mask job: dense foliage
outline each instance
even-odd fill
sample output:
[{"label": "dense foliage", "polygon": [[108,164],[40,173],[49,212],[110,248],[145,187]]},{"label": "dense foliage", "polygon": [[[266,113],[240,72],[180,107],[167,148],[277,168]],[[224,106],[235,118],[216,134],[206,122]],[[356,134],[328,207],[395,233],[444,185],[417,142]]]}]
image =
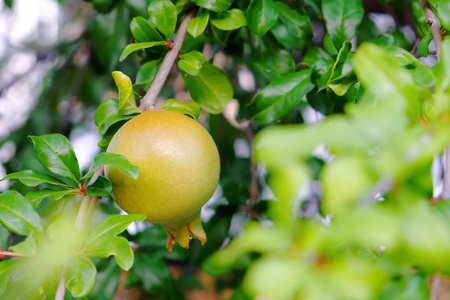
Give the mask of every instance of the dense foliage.
[{"label": "dense foliage", "polygon": [[[40,60],[53,62],[42,80],[40,94],[34,108],[28,108],[27,122],[0,140],[3,149],[14,145],[15,156],[3,161],[10,187],[0,195],[0,267],[0,299],[64,299],[110,299],[119,294],[128,299],[195,299],[200,294],[209,299],[327,299],[426,299],[439,293],[439,285],[450,271],[450,209],[441,157],[450,141],[450,37],[450,6],[447,0],[412,1],[312,0],[261,0],[243,1],[221,0],[98,0],[82,1],[58,0],[60,8],[68,17],[62,25],[81,24],[83,31],[70,39],[62,37],[50,50],[34,44]],[[101,169],[110,164],[131,178],[138,178],[140,170],[123,156],[104,152],[117,129],[150,105],[191,116],[209,130],[218,147],[221,159],[221,175],[217,192],[201,213],[207,238],[205,245],[193,238],[188,250],[175,245],[170,253],[166,248],[167,237],[162,227],[143,222],[145,215],[122,215],[110,196],[114,188]],[[82,145],[98,153],[87,166],[78,162],[72,142],[93,131],[98,132],[98,145]],[[183,43],[175,65],[163,63]],[[169,72],[162,89],[156,88],[160,71]],[[12,10],[17,1],[5,0],[4,5]],[[0,62],[3,68],[11,49]],[[450,295],[441,288],[441,298]]]}]

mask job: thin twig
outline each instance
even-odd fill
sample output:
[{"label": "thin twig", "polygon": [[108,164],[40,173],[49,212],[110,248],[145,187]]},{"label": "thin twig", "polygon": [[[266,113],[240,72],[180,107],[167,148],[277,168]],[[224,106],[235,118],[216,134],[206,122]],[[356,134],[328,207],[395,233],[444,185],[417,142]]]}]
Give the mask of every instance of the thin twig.
[{"label": "thin twig", "polygon": [[439,300],[440,292],[441,276],[442,275],[438,274],[433,277],[432,278],[431,285],[430,300]]},{"label": "thin twig", "polygon": [[433,36],[434,44],[435,42],[436,54],[437,58],[439,61],[440,55],[440,50],[442,42],[442,38],[439,21],[438,19],[431,8],[427,0],[420,0],[419,3],[423,10],[427,19],[428,20],[426,20],[431,30]]},{"label": "thin twig", "polygon": [[178,30],[175,38],[172,44],[171,42],[172,47],[167,53],[157,74],[156,75],[150,88],[144,96],[140,105],[140,110],[144,111],[150,109],[154,104],[162,88],[165,83],[169,73],[174,63],[177,58],[181,48],[184,40],[187,33],[187,25],[190,20],[196,15],[197,9],[192,9],[185,17],[182,22]]}]

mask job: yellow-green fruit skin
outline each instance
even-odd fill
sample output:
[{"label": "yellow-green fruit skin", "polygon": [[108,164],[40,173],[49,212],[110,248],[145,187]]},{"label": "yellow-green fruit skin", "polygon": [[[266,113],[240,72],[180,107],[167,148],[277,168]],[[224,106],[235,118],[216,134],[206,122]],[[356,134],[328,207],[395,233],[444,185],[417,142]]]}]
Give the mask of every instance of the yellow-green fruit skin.
[{"label": "yellow-green fruit skin", "polygon": [[[112,181],[114,188],[112,195],[117,204],[125,211],[130,214],[137,213],[147,215],[147,221],[161,224],[168,234],[180,242],[180,230],[187,233],[186,225],[197,218],[198,222],[201,208],[211,197],[215,191],[218,184],[220,169],[220,163],[218,150],[210,134],[196,121],[182,114],[161,110],[147,110],[126,123],[119,129],[112,139],[107,151],[113,153],[124,155],[131,163],[139,167],[140,173],[138,179],[133,179],[125,175],[117,169],[111,166],[105,166],[105,174]],[[204,232],[200,223],[200,232]]]}]

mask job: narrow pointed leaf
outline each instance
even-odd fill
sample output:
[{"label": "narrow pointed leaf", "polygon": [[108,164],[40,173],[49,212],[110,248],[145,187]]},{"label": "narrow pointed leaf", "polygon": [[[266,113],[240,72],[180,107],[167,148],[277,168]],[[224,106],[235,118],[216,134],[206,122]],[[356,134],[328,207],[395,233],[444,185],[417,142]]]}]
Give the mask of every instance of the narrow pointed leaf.
[{"label": "narrow pointed leaf", "polygon": [[308,69],[286,75],[272,82],[263,89],[255,96],[247,107],[249,112],[257,124],[261,125],[278,119],[282,117],[292,110],[302,99],[306,94],[314,88],[314,85],[311,81],[311,69]]},{"label": "narrow pointed leaf", "polygon": [[132,164],[127,160],[125,156],[118,154],[111,153],[107,152],[104,152],[99,154],[94,158],[94,162],[87,174],[83,176],[83,180],[87,180],[91,178],[98,169],[105,165],[110,165],[118,169],[128,176],[134,179],[138,178],[140,173],[138,167]]},{"label": "narrow pointed leaf", "polygon": [[312,27],[311,22],[308,16],[301,13],[291,8],[287,5],[282,2],[277,1],[275,4],[279,12],[279,16],[285,25],[290,34],[295,37],[304,40],[309,40],[312,36]]},{"label": "narrow pointed leaf", "polygon": [[37,158],[46,169],[52,172],[75,182],[78,182],[80,178],[80,174],[79,165],[72,146],[67,138],[60,134],[47,134],[49,135],[37,136],[29,136],[29,138],[33,143],[34,148]]},{"label": "narrow pointed leaf", "polygon": [[137,106],[136,107],[135,101],[131,79],[120,71],[114,71],[112,74],[116,85],[119,91],[119,113],[128,114],[131,107],[137,113],[141,112]]},{"label": "narrow pointed leaf", "polygon": [[45,183],[56,185],[60,186],[69,187],[68,185],[57,179],[51,176],[46,174],[40,173],[30,170],[23,170],[25,171],[21,171],[9,174],[2,179],[0,180],[15,179],[16,179],[20,181],[24,184],[28,186],[32,186],[32,187]]},{"label": "narrow pointed leaf", "polygon": [[38,206],[43,199],[48,198],[55,201],[61,199],[65,196],[71,194],[76,195],[76,191],[71,189],[59,190],[54,190],[45,189],[38,191],[34,191],[27,193],[26,198],[33,206],[35,208]]},{"label": "narrow pointed leaf", "polygon": [[167,43],[163,41],[156,41],[154,42],[134,43],[127,45],[123,51],[119,59],[119,61],[123,61],[124,60],[132,53],[141,50],[157,46],[165,45]]},{"label": "narrow pointed leaf", "polygon": [[96,280],[97,272],[96,268],[92,261],[85,255],[76,255],[71,258],[68,264],[64,267],[63,274],[65,281],[66,288],[68,289],[73,296],[79,298],[86,297],[91,291],[94,288]]},{"label": "narrow pointed leaf", "polygon": [[94,118],[95,123],[98,127],[98,131],[100,135],[105,135],[110,127],[119,122],[131,119],[136,115],[141,113],[139,109],[136,109],[136,107],[128,104],[124,106],[121,112],[119,112],[119,99],[110,98],[101,103],[97,109]]},{"label": "narrow pointed leaf", "polygon": [[6,191],[0,195],[0,222],[11,231],[21,235],[27,235],[35,230],[42,231],[42,224],[38,213],[33,208],[32,204],[25,199],[21,194],[15,191]]},{"label": "narrow pointed leaf", "polygon": [[101,239],[115,236],[119,234],[125,230],[131,223],[146,220],[146,215],[132,214],[134,215],[112,215],[104,219],[90,234],[87,240],[87,243],[92,243],[96,241]]}]

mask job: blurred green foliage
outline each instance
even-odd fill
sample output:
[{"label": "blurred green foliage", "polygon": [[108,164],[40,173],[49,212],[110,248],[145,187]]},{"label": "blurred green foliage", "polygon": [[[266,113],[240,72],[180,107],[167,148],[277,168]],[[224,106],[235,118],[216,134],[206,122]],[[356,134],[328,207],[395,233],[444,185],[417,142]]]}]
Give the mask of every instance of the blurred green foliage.
[{"label": "blurred green foliage", "polygon": [[[25,123],[0,140],[2,148],[11,141],[15,147],[14,157],[2,162],[11,184],[0,196],[0,247],[25,257],[0,261],[0,294],[2,299],[55,299],[61,275],[66,280],[66,299],[112,299],[118,294],[127,299],[196,299],[201,296],[216,299],[429,299],[432,278],[450,273],[450,206],[447,199],[433,199],[441,174],[431,174],[431,167],[450,141],[450,75],[449,9],[446,1],[429,1],[442,25],[443,42],[438,63],[432,51],[432,37],[424,12],[417,1],[275,0],[234,1],[230,0],[96,0],[84,1],[58,1],[68,20],[81,25],[84,30],[74,39],[63,39],[39,56],[54,61],[43,79],[40,94]],[[121,216],[109,195],[114,187],[105,176],[90,182],[95,172],[107,163],[119,168],[128,176],[137,177],[138,171],[124,158],[101,153],[90,158],[90,167],[80,166],[71,143],[84,133],[98,133],[97,145],[82,145],[98,152],[107,147],[112,136],[127,121],[140,113],[139,102],[149,89],[183,19],[192,12],[196,15],[187,23],[187,33],[177,61],[159,95],[158,106],[195,118],[211,132],[221,155],[221,177],[216,195],[203,211],[204,228],[209,240],[203,247],[195,238],[187,250],[175,245],[171,253],[166,250],[167,236],[159,225],[146,224],[142,215]],[[90,219],[77,225],[77,212],[84,209]],[[14,9],[16,2],[5,0],[5,9]],[[393,18],[396,22],[390,28],[382,25]]]}]

